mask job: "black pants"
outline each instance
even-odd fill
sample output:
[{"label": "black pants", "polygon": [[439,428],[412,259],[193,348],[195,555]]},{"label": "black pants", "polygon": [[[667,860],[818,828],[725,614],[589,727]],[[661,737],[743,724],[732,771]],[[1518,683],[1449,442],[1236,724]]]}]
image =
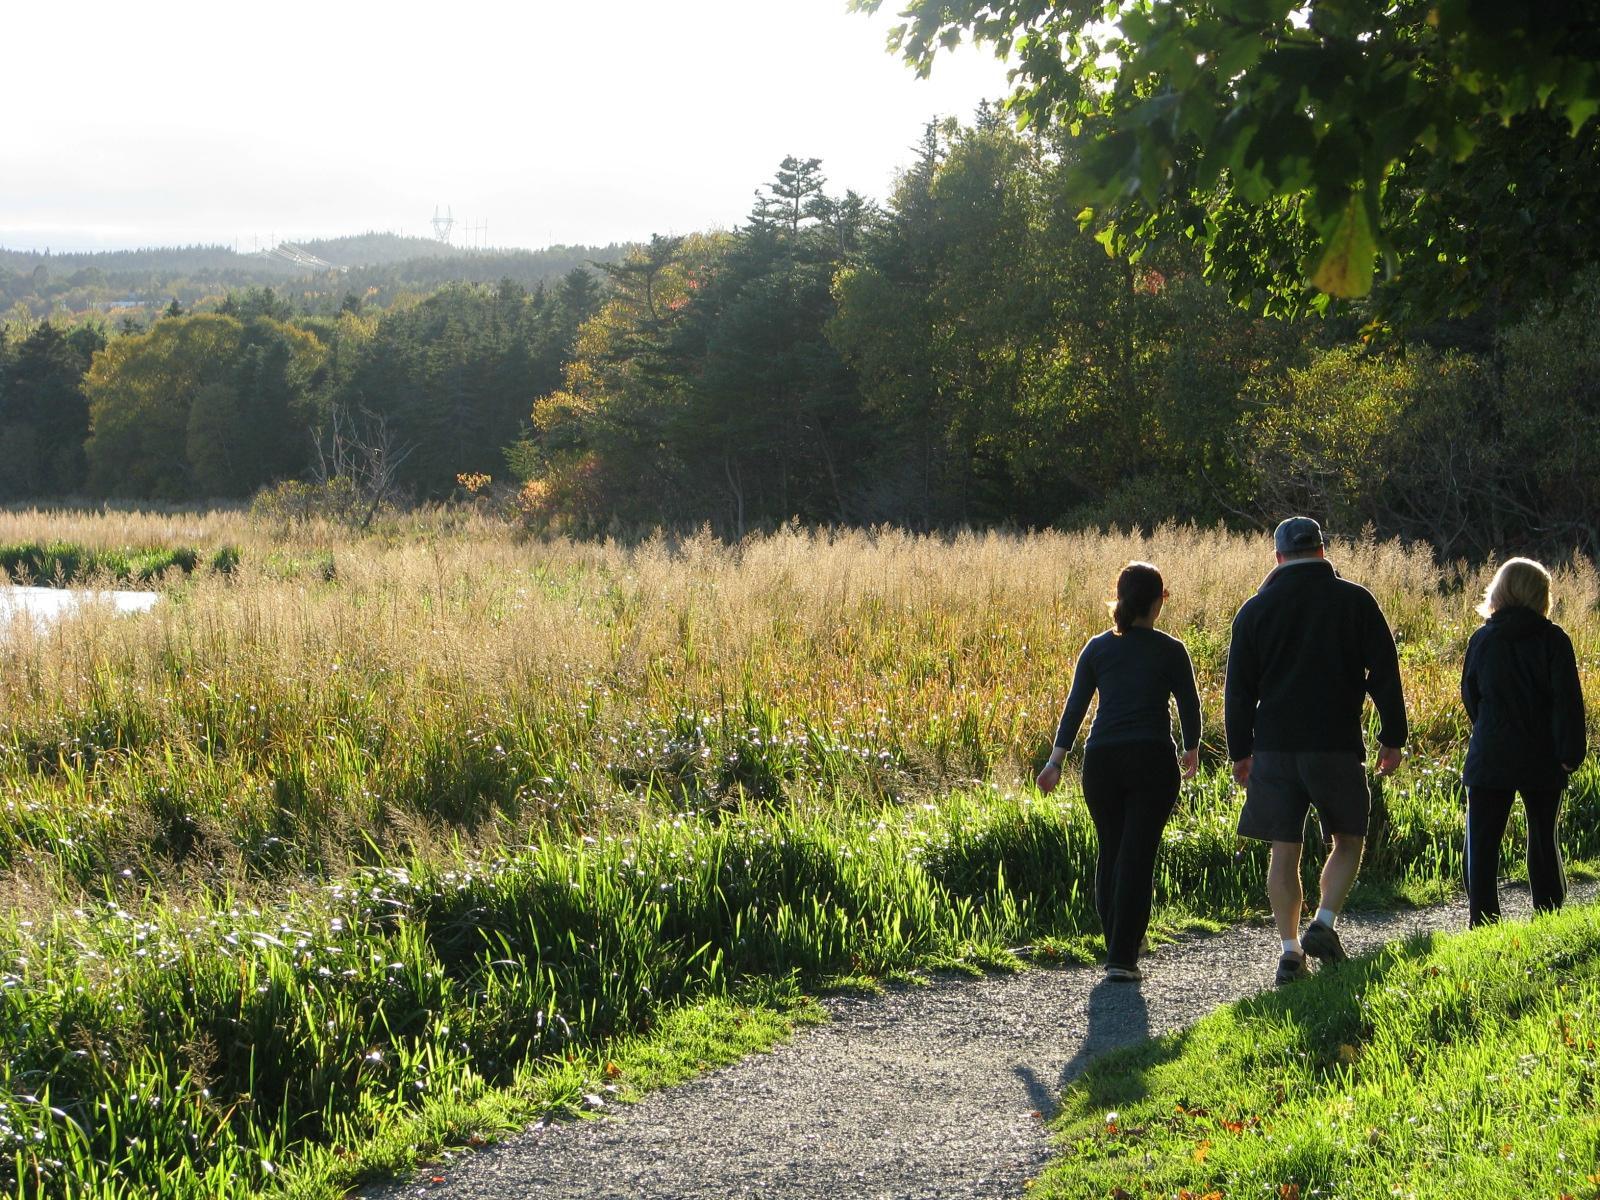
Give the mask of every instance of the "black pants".
[{"label": "black pants", "polygon": [[[1500,912],[1498,889],[1500,847],[1516,792],[1509,790],[1470,788],[1466,824],[1466,867],[1470,923],[1475,926],[1498,919]],[[1520,789],[1526,812],[1528,840],[1528,874],[1534,908],[1540,912],[1559,908],[1564,901],[1567,887],[1558,834],[1562,789]]]},{"label": "black pants", "polygon": [[1085,753],[1081,788],[1096,829],[1099,843],[1095,885],[1096,906],[1105,932],[1108,965],[1134,967],[1148,925],[1152,904],[1154,863],[1163,830],[1176,804],[1180,782],[1178,764],[1171,743],[1154,742],[1089,748]]}]

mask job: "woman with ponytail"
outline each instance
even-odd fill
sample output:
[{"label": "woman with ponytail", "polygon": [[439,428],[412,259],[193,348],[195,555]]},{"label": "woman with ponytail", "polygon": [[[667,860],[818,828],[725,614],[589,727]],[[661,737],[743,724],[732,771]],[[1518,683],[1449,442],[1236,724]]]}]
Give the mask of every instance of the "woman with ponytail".
[{"label": "woman with ponytail", "polygon": [[[1083,756],[1082,791],[1099,839],[1094,898],[1106,937],[1108,980],[1139,981],[1137,960],[1151,913],[1155,857],[1165,825],[1177,801],[1180,778],[1191,778],[1197,771],[1201,716],[1192,663],[1182,642],[1154,629],[1167,593],[1160,572],[1149,563],[1132,562],[1120,572],[1111,609],[1114,628],[1092,638],[1080,653],[1050,758],[1036,779],[1041,792],[1050,793],[1060,781],[1061,767],[1096,693],[1100,697]],[[1170,703],[1176,699],[1184,748],[1180,755],[1172,739]]]}]

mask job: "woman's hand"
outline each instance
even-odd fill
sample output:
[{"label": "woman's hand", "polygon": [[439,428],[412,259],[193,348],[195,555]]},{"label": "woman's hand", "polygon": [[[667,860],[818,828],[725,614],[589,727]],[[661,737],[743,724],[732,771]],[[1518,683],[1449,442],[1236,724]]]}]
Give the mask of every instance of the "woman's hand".
[{"label": "woman's hand", "polygon": [[1180,758],[1181,778],[1185,780],[1193,779],[1198,772],[1198,745],[1183,752]]},{"label": "woman's hand", "polygon": [[1059,782],[1061,775],[1061,764],[1047,763],[1036,778],[1036,784],[1040,792],[1047,795],[1055,789]]}]

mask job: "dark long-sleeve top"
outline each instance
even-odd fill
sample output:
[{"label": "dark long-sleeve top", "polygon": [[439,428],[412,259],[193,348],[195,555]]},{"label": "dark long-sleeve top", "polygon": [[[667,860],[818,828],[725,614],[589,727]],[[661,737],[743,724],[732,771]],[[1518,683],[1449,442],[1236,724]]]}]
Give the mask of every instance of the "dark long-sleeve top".
[{"label": "dark long-sleeve top", "polygon": [[1080,652],[1053,745],[1068,750],[1074,741],[1096,691],[1100,697],[1085,748],[1172,740],[1170,699],[1176,699],[1185,749],[1197,746],[1201,733],[1201,712],[1192,663],[1183,642],[1155,629],[1136,626],[1120,634],[1111,629],[1091,639]]},{"label": "dark long-sleeve top", "polygon": [[1321,558],[1284,564],[1273,571],[1235,616],[1226,670],[1224,713],[1229,757],[1236,762],[1258,751],[1365,753],[1362,718],[1365,696],[1371,695],[1381,721],[1379,742],[1399,749],[1409,735],[1394,637],[1374,597],[1364,587],[1339,577],[1331,564]]},{"label": "dark long-sleeve top", "polygon": [[1495,612],[1469,641],[1463,665],[1460,693],[1473,726],[1462,777],[1467,786],[1495,789],[1558,789],[1566,783],[1567,767],[1576,768],[1586,754],[1585,708],[1572,641],[1562,628],[1530,608],[1514,607]]}]

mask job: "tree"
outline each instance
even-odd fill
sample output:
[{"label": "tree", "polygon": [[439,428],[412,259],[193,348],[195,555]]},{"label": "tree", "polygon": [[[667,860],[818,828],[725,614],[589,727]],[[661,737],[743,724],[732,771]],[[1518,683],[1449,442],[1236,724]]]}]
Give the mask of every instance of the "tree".
[{"label": "tree", "polygon": [[269,482],[290,478],[305,469],[312,446],[311,427],[315,419],[310,400],[316,375],[327,357],[323,346],[314,335],[264,316],[245,323],[232,361],[221,378],[198,389],[193,396],[187,423],[186,447],[195,495],[203,497],[248,495]]},{"label": "tree", "polygon": [[449,285],[415,305],[384,313],[330,400],[348,419],[365,411],[385,419],[397,443],[416,447],[399,470],[398,482],[428,496],[445,497],[454,489],[457,474],[465,472],[492,474],[500,470],[503,450],[517,439],[535,396],[557,384],[564,354],[547,294],[532,297],[520,284],[505,279],[496,289],[475,285]]},{"label": "tree", "polygon": [[749,223],[730,240],[727,253],[693,296],[694,324],[705,336],[703,362],[688,396],[688,423],[714,453],[696,455],[687,435],[684,456],[699,458],[708,484],[725,486],[733,532],[742,537],[750,520],[850,520],[853,505],[847,493],[852,462],[864,458],[854,378],[825,333],[834,311],[831,281],[876,215],[873,209],[852,192],[838,202],[827,196],[819,160],[788,157],[755,202]]},{"label": "tree", "polygon": [[0,496],[20,498],[67,495],[82,489],[85,475],[83,445],[88,433],[88,406],[81,383],[95,352],[105,346],[104,333],[96,326],[81,326],[65,334],[47,321],[22,340],[8,364],[0,358],[0,442],[7,450],[0,462]]},{"label": "tree", "polygon": [[508,465],[525,482],[524,501],[535,516],[581,528],[603,527],[611,517],[655,522],[684,515],[691,472],[681,457],[690,363],[703,349],[704,333],[691,319],[696,313],[691,299],[710,277],[729,246],[728,235],[653,239],[618,263],[601,265],[612,286],[604,303],[579,329],[559,385],[534,400],[526,434],[507,450]]},{"label": "tree", "polygon": [[175,500],[249,494],[262,484],[302,470],[310,450],[308,405],[325,352],[315,336],[267,317],[256,317],[247,324],[231,316],[210,313],[161,319],[147,333],[119,336],[97,355],[84,381],[92,432],[85,446],[89,489],[100,495]]},{"label": "tree", "polygon": [[886,218],[861,255],[835,278],[838,309],[829,333],[857,375],[864,405],[885,429],[868,514],[877,519],[912,520],[922,525],[1001,520],[1036,526],[1066,520],[1156,521],[1175,514],[1213,516],[1220,501],[1207,476],[1232,477],[1218,465],[1231,451],[1221,433],[1232,426],[1239,380],[1253,362],[1254,324],[1199,281],[1192,255],[1168,245],[1135,266],[1111,259],[1078,224],[1062,193],[1071,150],[1018,134],[982,113],[974,129],[929,130],[919,162],[900,180]]},{"label": "tree", "polygon": [[[1600,25],[1594,5],[1510,0],[1115,0],[1085,4],[979,0],[909,0],[904,22],[891,32],[890,45],[925,75],[939,51],[969,37],[1016,61],[1011,108],[1025,126],[1070,128],[1088,143],[1074,176],[1076,196],[1095,207],[1107,247],[1133,252],[1175,229],[1197,240],[1207,251],[1209,270],[1241,298],[1275,311],[1294,311],[1308,303],[1307,282],[1327,296],[1353,298],[1368,294],[1380,250],[1392,275],[1412,279],[1479,253],[1452,236],[1457,226],[1484,212],[1464,199],[1482,181],[1530,167],[1528,142],[1494,135],[1507,122],[1542,120],[1541,142],[1558,130],[1581,141],[1579,160],[1529,211],[1534,223],[1559,216],[1562,199],[1596,190],[1595,115],[1600,109]],[[1447,177],[1456,178],[1456,205],[1426,202],[1428,187]],[[1429,283],[1435,304],[1451,308],[1478,301]],[[1513,257],[1490,258],[1499,282],[1525,269]],[[1591,226],[1574,269],[1600,257]],[[874,11],[882,0],[851,0],[857,10]]]},{"label": "tree", "polygon": [[234,318],[216,314],[160,319],[147,333],[119,336],[97,357],[84,382],[89,402],[92,432],[85,447],[90,490],[101,495],[177,500],[192,495],[192,476],[187,449],[190,408],[197,393],[222,381],[238,347],[243,325]]}]

